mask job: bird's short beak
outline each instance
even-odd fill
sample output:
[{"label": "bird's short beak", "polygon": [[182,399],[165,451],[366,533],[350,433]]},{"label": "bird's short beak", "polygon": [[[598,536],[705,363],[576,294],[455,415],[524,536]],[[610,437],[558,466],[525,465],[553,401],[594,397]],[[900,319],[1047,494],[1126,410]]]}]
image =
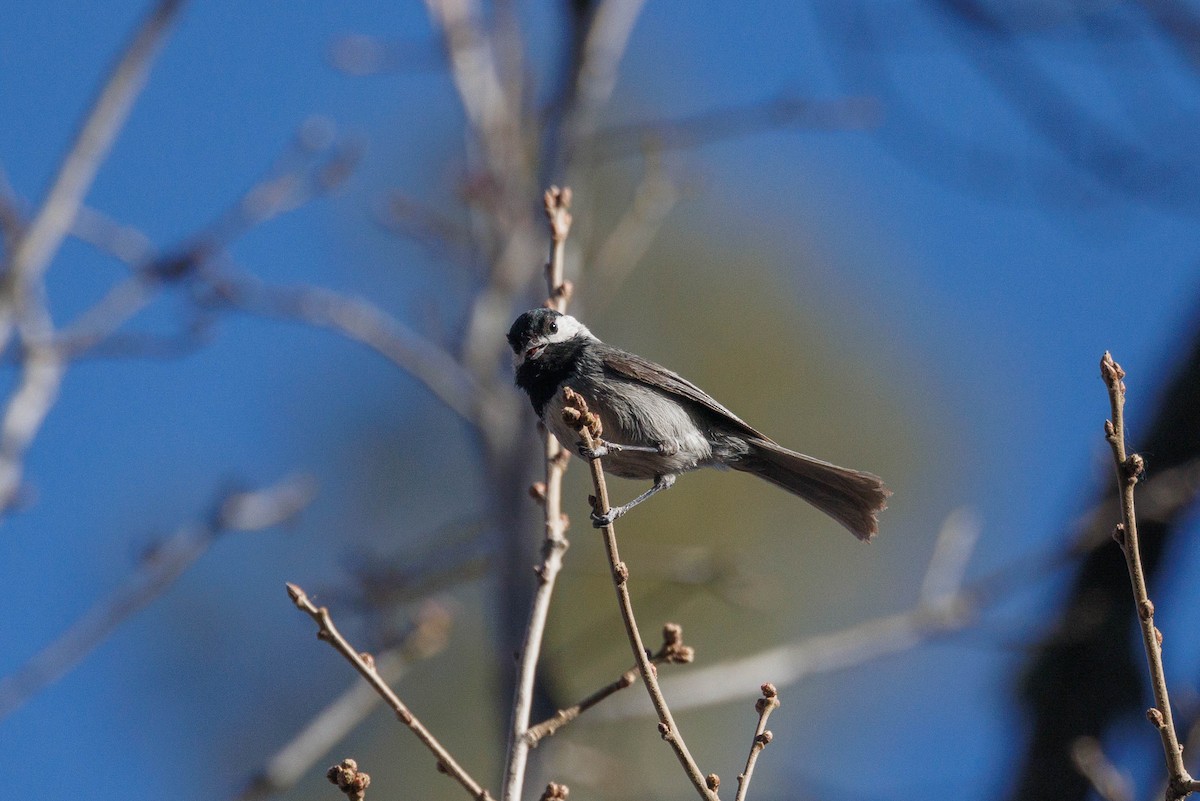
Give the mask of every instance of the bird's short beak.
[{"label": "bird's short beak", "polygon": [[544,342],[527,348],[525,352],[525,359],[527,360],[539,356],[546,346]]}]

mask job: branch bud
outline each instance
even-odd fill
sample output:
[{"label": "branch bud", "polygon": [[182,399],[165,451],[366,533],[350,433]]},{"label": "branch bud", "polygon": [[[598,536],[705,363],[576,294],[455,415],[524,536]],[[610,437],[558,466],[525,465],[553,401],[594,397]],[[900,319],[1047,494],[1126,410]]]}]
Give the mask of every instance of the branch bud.
[{"label": "branch bud", "polygon": [[1106,351],[1101,359],[1100,366],[1101,376],[1105,383],[1112,386],[1124,378],[1126,374],[1119,364],[1114,361],[1110,352]]},{"label": "branch bud", "polygon": [[370,783],[370,777],[367,773],[359,771],[356,761],[348,758],[328,769],[326,776],[329,781],[334,784],[352,801],[361,801],[365,796],[365,791]]},{"label": "branch bud", "polygon": [[539,801],[566,801],[569,794],[569,790],[568,785],[551,782],[546,787]]}]

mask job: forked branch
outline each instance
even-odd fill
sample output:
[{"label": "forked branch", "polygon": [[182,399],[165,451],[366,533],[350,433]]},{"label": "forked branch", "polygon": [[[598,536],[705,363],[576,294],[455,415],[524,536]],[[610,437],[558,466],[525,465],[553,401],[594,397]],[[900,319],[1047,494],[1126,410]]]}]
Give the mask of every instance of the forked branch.
[{"label": "forked branch", "polygon": [[[638,668],[635,664],[614,681],[592,693],[577,703],[559,710],[553,715],[528,729],[525,736],[531,746],[536,747],[542,739],[554,735],[562,728],[576,719],[584,712],[620,691],[632,685],[638,677]],[[681,626],[673,623],[667,623],[663,630],[664,643],[659,650],[650,657],[650,661],[656,666],[663,664],[685,664],[694,661],[694,649],[683,643]]]}]

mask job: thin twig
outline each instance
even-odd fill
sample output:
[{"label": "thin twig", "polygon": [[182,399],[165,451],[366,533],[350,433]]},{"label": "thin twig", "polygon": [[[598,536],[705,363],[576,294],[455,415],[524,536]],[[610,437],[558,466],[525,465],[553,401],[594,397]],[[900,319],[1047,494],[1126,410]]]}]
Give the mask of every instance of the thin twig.
[{"label": "thin twig", "polygon": [[10,714],[36,693],[63,677],[112,634],[119,625],[158,597],[224,533],[235,531],[254,531],[285,523],[305,508],[314,496],[315,486],[311,478],[300,476],[288,478],[273,486],[257,491],[228,494],[218,501],[209,519],[184,526],[149,553],[137,570],[106,598],[96,604],[61,635],[14,672],[0,680],[0,718]]},{"label": "thin twig", "polygon": [[1105,435],[1113,453],[1120,497],[1122,522],[1115,529],[1114,536],[1124,552],[1147,659],[1155,705],[1147,711],[1147,717],[1157,729],[1161,737],[1169,778],[1167,801],[1183,798],[1200,789],[1200,783],[1191,777],[1184,764],[1182,750],[1174,725],[1162,660],[1162,634],[1154,624],[1154,606],[1149,598],[1141,560],[1135,511],[1134,490],[1144,471],[1144,461],[1139,454],[1127,454],[1123,413],[1125,398],[1124,371],[1106,351],[1100,363],[1101,375],[1108,389],[1112,419],[1105,422]]},{"label": "thin twig", "polygon": [[485,155],[485,162],[495,178],[502,180],[517,170],[526,171],[525,158],[519,146],[519,120],[516,106],[512,104],[499,76],[492,43],[482,23],[483,14],[478,0],[425,0],[430,16],[443,35],[449,61],[450,70],[468,121]]},{"label": "thin twig", "polygon": [[662,150],[694,149],[706,144],[776,129],[794,127],[818,130],[856,130],[876,127],[882,116],[880,103],[873,97],[855,97],[827,100],[783,96],[765,101],[746,103],[710,110],[671,120],[659,120],[613,126],[595,131],[595,141],[585,149],[581,149],[581,158],[591,162],[601,162],[636,154],[642,151],[648,139]]},{"label": "thin twig", "polygon": [[301,286],[280,287],[266,284],[253,277],[226,272],[211,282],[216,302],[253,314],[288,319],[331,330],[371,348],[408,373],[428,389],[448,408],[469,423],[475,423],[476,408],[469,399],[484,393],[475,380],[449,352],[416,332],[369,301],[317,287]]},{"label": "thin twig", "polygon": [[592,310],[605,306],[616,294],[639,263],[653,242],[666,218],[675,206],[680,196],[680,190],[668,175],[657,152],[649,152],[645,161],[644,173],[630,205],[603,241],[593,257],[589,259],[587,302]]},{"label": "thin twig", "polygon": [[754,768],[759,755],[772,740],[772,733],[765,728],[770,715],[780,704],[777,691],[774,685],[766,683],[761,686],[762,697],[756,702],[756,708],[759,718],[744,771],[738,777],[738,788],[734,801],[744,801],[750,784]]},{"label": "thin twig", "polygon": [[[620,691],[632,685],[637,680],[639,669],[635,664],[614,681],[600,688],[575,704],[557,711],[552,716],[529,728],[525,736],[531,747],[537,747],[541,740],[554,735],[562,728],[576,719],[584,712]],[[694,649],[683,644],[681,627],[669,622],[663,629],[664,643],[657,652],[650,657],[650,662],[656,666],[664,664],[685,664],[694,661]]]},{"label": "thin twig", "polygon": [[[529,618],[520,652],[509,735],[502,801],[520,801],[531,742],[527,736],[534,694],[534,685],[548,613],[557,577],[569,544],[565,536],[568,521],[561,508],[561,488],[568,455],[551,433],[544,434],[545,483],[541,493],[544,513],[543,561],[536,571],[538,583],[531,606]],[[565,312],[571,289],[563,278],[564,250],[572,219],[570,213],[571,190],[552,187],[545,194],[545,207],[551,235],[550,257],[546,269],[548,305]]]},{"label": "thin twig", "polygon": [[[710,785],[690,753],[668,706],[658,683],[656,669],[650,661],[637,626],[628,587],[629,570],[619,555],[614,526],[609,522],[601,529],[616,591],[621,615],[638,668],[659,719],[659,732],[663,739],[671,746],[694,788],[705,801],[718,801],[718,795]],[[601,433],[599,418],[588,411],[586,400],[569,388],[564,388],[564,420],[578,431],[585,447],[593,449]],[[604,515],[611,509],[601,459],[597,457],[589,460],[591,474],[595,491],[593,507],[597,514]]]},{"label": "thin twig", "polygon": [[[356,679],[350,687],[317,714],[282,747],[276,751],[236,797],[236,801],[255,801],[287,790],[369,715],[383,700],[371,686]],[[421,608],[410,630],[405,633],[398,644],[379,654],[374,661],[375,668],[382,680],[390,684],[399,681],[412,661],[426,658],[443,650],[446,645],[451,619],[447,611],[437,604],[430,601]]]},{"label": "thin twig", "polygon": [[288,582],[286,586],[289,595],[296,607],[310,616],[318,624],[318,638],[328,643],[349,662],[396,713],[398,717],[434,755],[439,769],[454,778],[471,796],[479,801],[493,801],[491,794],[469,775],[434,736],[412,713],[379,674],[368,655],[361,654],[353,648],[337,630],[326,607],[316,607],[299,586]]}]

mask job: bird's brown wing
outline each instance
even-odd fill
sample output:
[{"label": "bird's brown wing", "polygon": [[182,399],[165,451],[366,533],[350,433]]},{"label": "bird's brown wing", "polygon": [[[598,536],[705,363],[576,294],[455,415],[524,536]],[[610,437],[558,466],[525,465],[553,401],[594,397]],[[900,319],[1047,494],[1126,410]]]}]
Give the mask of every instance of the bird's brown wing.
[{"label": "bird's brown wing", "polygon": [[605,349],[601,358],[605,371],[616,376],[641,383],[663,392],[694,403],[746,435],[770,441],[770,439],[746,423],[694,384],[670,370],[634,354],[610,347]]}]

